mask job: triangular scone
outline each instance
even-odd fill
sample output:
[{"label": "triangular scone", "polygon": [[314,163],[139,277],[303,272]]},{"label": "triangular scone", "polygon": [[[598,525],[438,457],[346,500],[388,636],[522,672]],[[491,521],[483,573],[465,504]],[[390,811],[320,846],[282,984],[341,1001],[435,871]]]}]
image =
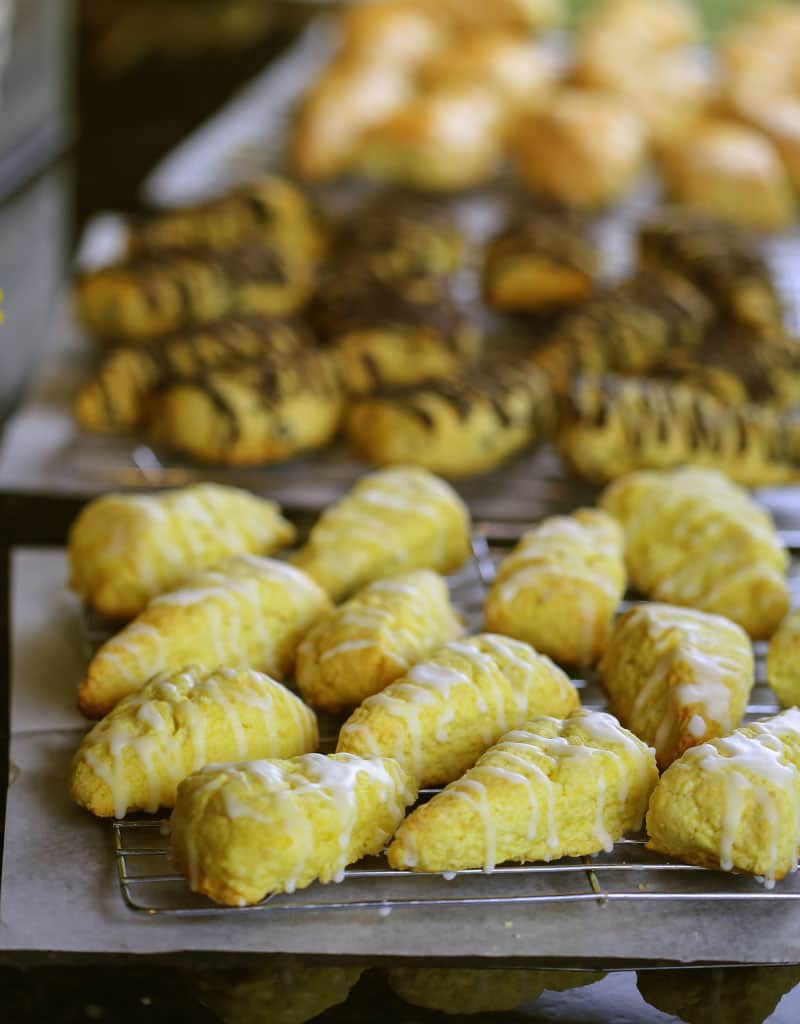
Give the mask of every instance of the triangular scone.
[{"label": "triangular scone", "polygon": [[688,748],[733,730],[742,720],[754,680],[753,648],[744,630],[726,618],[690,609],[651,603],[634,606],[618,620],[599,670],[613,710],[622,723],[655,748],[660,768],[666,768]]},{"label": "triangular scone", "polygon": [[297,646],[307,631],[330,609],[330,602],[323,590],[303,572],[283,562],[248,555],[230,559],[211,571],[191,577],[181,588],[152,599],[140,615],[97,650],[79,690],[80,709],[88,718],[104,716],[122,697],[136,691],[157,674],[176,671],[189,664],[202,664],[210,668],[248,666],[282,679],[292,667]]},{"label": "triangular scone", "polygon": [[249,668],[209,670],[197,666],[156,678],[118,703],[85,737],[73,760],[70,783],[71,798],[98,816],[120,818],[133,811],[155,812],[159,807],[173,807],[178,784],[188,775],[208,764],[268,757],[289,757],[314,751],[319,743],[316,716],[293,692],[267,676]]},{"label": "triangular scone", "polygon": [[450,601],[447,585],[443,578],[430,570],[419,570],[386,578],[370,584],[316,625],[298,647],[295,675],[298,687],[306,700],[314,706],[333,713],[348,712],[370,695],[381,690],[443,644],[463,634],[464,628]]},{"label": "triangular scone", "polygon": [[379,853],[402,819],[407,806],[415,801],[418,792],[407,774],[395,761],[385,758],[364,759],[350,754],[309,754],[285,760],[265,760],[209,766],[181,782],[171,822],[172,851],[177,868],[188,877],[192,888],[221,903],[240,906],[257,902],[269,893],[292,892],[317,880],[324,882],[339,881],[347,865],[366,855]]},{"label": "triangular scone", "polygon": [[536,714],[566,715],[579,706],[578,693],[564,672],[551,661],[522,642],[492,634],[482,634],[447,644],[379,693],[367,698],[341,727],[337,749],[365,756],[392,756],[407,769],[420,787],[445,784],[458,777],[501,736]]},{"label": "triangular scone", "polygon": [[622,530],[614,519],[598,509],[581,509],[569,516],[556,516],[545,519],[525,535],[499,567],[497,576],[488,593],[485,610],[487,628],[523,640],[559,662],[571,665],[590,665],[596,662],[605,649],[614,615],[625,590],[626,578]]},{"label": "triangular scone", "polygon": [[293,562],[317,580],[336,601],[374,580],[415,568],[429,568],[445,573],[456,570],[470,554],[470,520],[468,510],[455,491],[445,482],[423,469],[402,467],[379,471],[363,477],[345,497],[325,511],[311,531],[308,541],[293,558]]},{"label": "triangular scone", "polygon": [[715,470],[690,467],[671,471],[646,471],[629,474],[611,485],[601,498],[602,507],[620,521],[625,533],[627,566],[632,585],[643,593],[659,601],[696,608],[725,616],[740,625],[755,639],[768,639],[788,610],[789,598],[785,576],[789,559],[768,512],[754,502],[747,493]]},{"label": "triangular scone", "polygon": [[580,856],[611,849],[615,840],[641,827],[648,800],[658,777],[653,751],[606,713],[580,709],[563,720],[547,717],[532,718],[520,729],[505,734],[467,773],[413,812],[401,825],[387,854],[392,868],[439,872],[479,868],[489,870],[506,861],[549,861],[568,856]]},{"label": "triangular scone", "polygon": [[653,794],[647,816],[648,847],[696,865],[748,872],[774,882],[796,867],[800,832],[800,711],[794,707],[774,717],[742,727],[729,735],[690,749],[665,772]]},{"label": "triangular scone", "polygon": [[130,619],[139,613],[151,598],[178,586],[195,572],[211,568],[228,557],[248,553],[265,555],[292,542],[295,531],[275,503],[236,488],[211,483],[155,494],[110,494],[89,502],[70,529],[68,552],[71,587],[100,614],[115,619]]}]

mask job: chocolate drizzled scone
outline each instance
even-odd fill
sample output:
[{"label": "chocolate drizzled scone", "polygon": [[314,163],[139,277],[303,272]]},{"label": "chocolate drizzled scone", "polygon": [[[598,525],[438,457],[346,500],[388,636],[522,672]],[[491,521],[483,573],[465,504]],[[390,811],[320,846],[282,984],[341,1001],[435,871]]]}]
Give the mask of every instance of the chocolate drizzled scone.
[{"label": "chocolate drizzled scone", "polygon": [[447,477],[456,478],[492,469],[523,447],[547,434],[553,425],[556,412],[553,394],[545,374],[528,363],[495,360],[478,365],[470,372],[446,380],[429,381],[355,400],[349,405],[344,418],[344,433],[349,443],[359,455],[378,465],[416,464]]},{"label": "chocolate drizzled scone", "polygon": [[80,390],[75,405],[75,415],[80,425],[89,430],[105,432],[125,431],[139,425],[146,417],[148,400],[157,388],[170,379],[196,376],[212,370],[231,369],[243,364],[260,362],[269,352],[280,358],[290,358],[303,349],[312,347],[310,335],[298,324],[259,315],[235,315],[192,331],[176,335],[156,345],[120,346],[107,354],[99,370]]},{"label": "chocolate drizzled scone", "polygon": [[285,359],[275,352],[266,353],[260,362],[246,364],[237,368],[213,370],[193,377],[178,378],[163,385],[154,395],[149,423],[154,440],[200,461],[232,465],[258,464],[281,461],[305,450],[321,447],[331,440],[337,429],[342,409],[342,397],[334,360],[330,353],[310,349]]}]

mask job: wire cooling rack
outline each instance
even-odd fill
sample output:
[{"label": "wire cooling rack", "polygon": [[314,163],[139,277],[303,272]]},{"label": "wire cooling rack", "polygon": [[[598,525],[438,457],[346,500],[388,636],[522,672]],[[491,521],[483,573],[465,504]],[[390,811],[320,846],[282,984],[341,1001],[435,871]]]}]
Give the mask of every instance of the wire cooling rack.
[{"label": "wire cooling rack", "polygon": [[[341,884],[314,884],[292,895],[276,894],[251,907],[235,908],[221,907],[191,891],[185,878],[176,872],[171,862],[166,818],[137,818],[113,822],[114,851],[123,900],[131,910],[152,915],[181,915],[255,913],[348,909],[388,915],[396,908],[487,905],[533,905],[594,901],[598,904],[621,901],[761,901],[782,902],[800,900],[800,873],[792,874],[770,889],[751,877],[685,865],[645,849],[645,836],[629,836],[615,843],[612,852],[545,863],[500,865],[490,873],[479,870],[459,871],[451,875],[391,870],[383,856],[369,857],[346,869]],[[448,578],[452,597],[473,632],[481,629],[484,598],[498,562],[526,529],[525,524],[478,523],[473,538],[473,557],[459,573]],[[766,643],[756,643],[756,682],[745,717],[752,719],[775,713],[779,709],[765,681]],[[800,603],[800,529],[781,529],[780,534],[792,554],[789,582],[794,606]],[[585,707],[605,709],[605,697],[596,677],[591,674],[574,681]],[[323,750],[333,750],[340,721],[321,715],[320,728]],[[92,645],[105,639],[96,627],[89,640]],[[436,790],[422,790],[420,800],[429,799]],[[629,595],[622,608],[636,601],[636,595]]]}]

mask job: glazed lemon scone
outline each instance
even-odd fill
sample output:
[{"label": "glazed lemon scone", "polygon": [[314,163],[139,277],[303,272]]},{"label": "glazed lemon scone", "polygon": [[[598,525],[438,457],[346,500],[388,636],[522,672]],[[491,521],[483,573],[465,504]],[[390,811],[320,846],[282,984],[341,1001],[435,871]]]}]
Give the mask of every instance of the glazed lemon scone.
[{"label": "glazed lemon scone", "polygon": [[766,674],[768,682],[782,707],[800,706],[800,611],[795,610],[785,617],[771,638],[766,659]]},{"label": "glazed lemon scone", "polygon": [[140,613],[151,598],[176,587],[198,570],[207,569],[231,556],[250,553],[263,556],[292,543],[296,530],[280,513],[279,505],[234,487],[212,484],[202,484],[153,494],[111,494],[89,501],[71,527],[68,545],[70,587],[97,612],[112,619],[129,619]]},{"label": "glazed lemon scone", "polygon": [[788,608],[789,595],[786,580],[788,555],[768,512],[753,501],[749,495],[716,470],[688,467],[672,471],[632,473],[611,485],[601,497],[601,506],[619,521],[625,534],[627,567],[632,585],[655,600],[691,607],[725,616],[743,627],[753,639],[765,639],[772,635]]},{"label": "glazed lemon scone", "polygon": [[635,605],[617,621],[599,668],[612,710],[622,723],[655,749],[659,768],[663,770],[689,748],[734,730],[742,720],[754,680],[754,660],[751,644],[744,630],[728,619],[696,610],[655,603]]},{"label": "glazed lemon scone", "polygon": [[465,629],[451,604],[446,582],[434,572],[425,569],[374,581],[335,610],[312,629],[298,648],[295,675],[297,685],[304,698],[313,706],[335,714],[352,710],[365,698],[380,691],[443,644],[462,635]]},{"label": "glazed lemon scone", "polygon": [[339,501],[326,510],[312,529],[306,544],[294,555],[293,562],[311,576],[337,601],[375,580],[416,568],[429,568],[442,573],[452,572],[462,565],[471,550],[469,512],[457,494],[448,484],[421,468],[398,467],[367,474]]},{"label": "glazed lemon scone", "polygon": [[243,759],[290,757],[315,751],[319,740],[315,714],[297,696],[270,677],[248,668],[210,670],[194,666],[150,680],[142,689],[124,698],[86,735],[72,762],[69,790],[73,800],[97,816],[121,818],[134,811],[154,812],[160,807],[173,807],[179,783],[193,772],[208,765]]},{"label": "glazed lemon scone", "polygon": [[346,866],[369,854],[379,854],[404,816],[406,807],[416,799],[417,790],[408,774],[392,758],[363,758],[348,754],[309,754],[285,760],[261,760],[205,767],[182,781],[170,821],[173,856],[178,869],[188,877],[192,889],[224,905],[241,906],[256,903],[270,893],[293,892],[318,880],[324,883],[341,880]]},{"label": "glazed lemon scone", "polygon": [[516,728],[534,714],[566,715],[579,706],[577,691],[561,669],[526,644],[500,635],[481,634],[445,645],[380,692],[366,699],[340,729],[337,749],[365,756],[391,756],[406,768],[421,788],[449,783],[474,764],[478,757],[510,728]]},{"label": "glazed lemon scone", "polygon": [[532,718],[506,734],[480,758],[473,768],[411,813],[398,830],[387,854],[392,868],[437,872],[481,868],[487,871],[506,861],[547,861],[611,850],[614,842],[628,832],[641,828],[650,795],[659,778],[652,750],[608,714],[581,708],[563,719],[546,716]]},{"label": "glazed lemon scone", "polygon": [[764,878],[770,884],[796,868],[800,833],[800,710],[793,708],[774,717],[742,727],[730,735],[690,749],[664,773],[651,798],[646,824],[649,848],[699,866],[747,872]]},{"label": "glazed lemon scone", "polygon": [[560,663],[583,666],[593,665],[605,651],[615,611],[626,589],[623,534],[613,517],[597,509],[580,509],[571,515],[549,517],[525,534],[507,558],[500,564],[496,578],[488,592],[484,610],[487,629],[522,640]]},{"label": "glazed lemon scone", "polygon": [[331,607],[326,594],[307,574],[283,562],[251,555],[233,557],[211,570],[188,577],[179,588],[153,598],[142,612],[95,653],[79,689],[79,706],[88,718],[102,717],[124,697],[135,692],[157,674],[176,671],[189,664],[200,663],[210,668],[248,666],[282,679],[293,666],[296,649],[305,634]]}]

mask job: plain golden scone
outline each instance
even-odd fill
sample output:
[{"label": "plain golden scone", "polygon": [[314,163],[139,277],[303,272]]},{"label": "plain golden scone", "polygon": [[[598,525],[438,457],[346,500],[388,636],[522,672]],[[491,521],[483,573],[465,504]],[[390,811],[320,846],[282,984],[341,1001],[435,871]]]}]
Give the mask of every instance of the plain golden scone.
[{"label": "plain golden scone", "polygon": [[612,850],[613,843],[627,832],[640,830],[651,792],[659,778],[652,750],[608,714],[581,708],[564,719],[544,716],[532,718],[504,736],[480,758],[473,768],[417,809],[401,825],[387,854],[390,866],[400,869],[439,872],[481,868],[487,872],[507,861],[548,861]]},{"label": "plain golden scone", "polygon": [[601,507],[619,520],[625,534],[627,568],[633,587],[657,601],[691,607],[724,616],[742,626],[753,639],[769,639],[788,610],[789,595],[786,580],[788,556],[768,512],[752,500],[748,493],[730,482],[720,471],[688,467],[671,471],[633,473],[612,484],[601,497]]},{"label": "plain golden scone", "polygon": [[727,735],[741,723],[754,680],[753,648],[743,629],[722,616],[656,603],[635,605],[617,621],[600,666],[602,680],[614,714],[639,737],[655,748],[658,765],[663,770],[690,748],[715,737]]},{"label": "plain golden scone", "polygon": [[295,529],[281,514],[279,505],[234,487],[212,484],[199,485],[151,494],[109,494],[89,502],[72,525],[68,541],[69,583],[85,603],[105,617],[129,620],[141,611],[151,598],[176,587],[193,574],[238,554],[266,555],[293,542]]},{"label": "plain golden scone", "polygon": [[601,210],[622,198],[635,182],[643,166],[647,145],[647,133],[639,116],[623,101],[610,94],[595,90],[563,89],[555,95],[545,110],[521,118],[515,136],[515,152],[522,180],[534,193],[554,202],[587,210]]},{"label": "plain golden scone", "polygon": [[296,695],[266,675],[248,668],[208,670],[195,665],[176,673],[157,677],[121,701],[86,735],[73,760],[70,781],[71,798],[97,816],[121,818],[134,811],[155,812],[160,807],[173,807],[179,782],[209,764],[245,759],[290,757],[315,751],[319,740],[315,714]]},{"label": "plain golden scone", "polygon": [[800,712],[795,707],[776,716],[742,727],[732,734],[690,749],[664,773],[651,798],[646,825],[651,849],[703,867],[742,871],[760,876],[770,884],[796,868],[800,830]]},{"label": "plain golden scone", "polygon": [[795,610],[785,617],[771,638],[767,654],[766,667],[767,680],[782,707],[800,706],[800,611]]},{"label": "plain golden scone", "polygon": [[465,629],[451,604],[446,582],[434,572],[423,569],[373,582],[335,610],[312,629],[298,648],[295,675],[297,685],[304,698],[313,706],[335,714],[352,710],[365,698],[380,691],[442,645],[462,635]]},{"label": "plain golden scone", "polygon": [[79,689],[79,705],[85,717],[98,718],[109,712],[123,697],[135,692],[156,675],[176,671],[190,664],[202,664],[210,668],[247,666],[282,679],[293,666],[296,649],[305,634],[331,607],[326,594],[307,574],[283,562],[251,555],[233,557],[211,570],[188,577],[179,588],[152,599],[142,612],[95,653]]},{"label": "plain golden scone", "polygon": [[241,906],[256,903],[269,894],[295,891],[314,882],[340,881],[347,865],[367,855],[380,853],[404,816],[406,807],[416,799],[417,790],[407,773],[392,758],[362,758],[349,754],[311,754],[284,760],[261,760],[208,767],[190,776],[179,786],[176,804],[170,820],[173,856],[178,869],[188,877],[192,889],[224,905]]},{"label": "plain golden scone", "polygon": [[615,611],[626,589],[623,534],[613,517],[597,509],[580,509],[571,515],[549,517],[523,536],[507,558],[500,564],[496,578],[488,592],[484,608],[486,628],[524,641],[560,663],[582,666],[593,665],[605,651]]},{"label": "plain golden scone", "polygon": [[603,40],[616,41],[619,51],[627,56],[643,51],[650,54],[671,50],[697,41],[700,31],[698,17],[693,5],[679,0],[604,0],[594,5],[581,27],[578,42],[579,47],[597,45]]},{"label": "plain golden scone", "polygon": [[546,657],[519,641],[493,634],[480,634],[464,640],[448,643],[379,693],[367,698],[341,727],[337,749],[366,756],[391,756],[406,768],[420,787],[450,783],[475,763],[478,757],[510,728],[516,728],[534,714],[566,715],[579,706],[578,694],[564,672]]},{"label": "plain golden scone", "polygon": [[471,552],[469,512],[457,493],[445,482],[423,469],[411,467],[396,467],[366,475],[339,501],[326,510],[312,529],[307,542],[293,557],[294,564],[309,574],[337,601],[375,580],[416,568],[429,568],[444,574],[459,569]]}]

